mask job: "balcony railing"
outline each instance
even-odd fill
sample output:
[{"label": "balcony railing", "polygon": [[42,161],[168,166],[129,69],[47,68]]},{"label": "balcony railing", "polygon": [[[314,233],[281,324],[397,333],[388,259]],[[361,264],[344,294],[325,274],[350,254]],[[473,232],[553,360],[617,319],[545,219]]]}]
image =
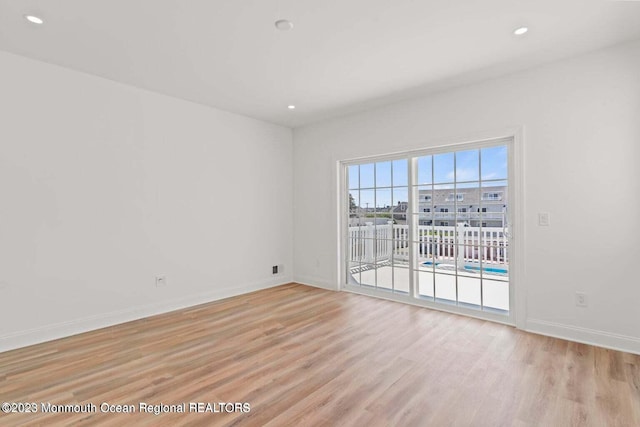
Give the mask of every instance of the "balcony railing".
[{"label": "balcony railing", "polygon": [[449,212],[441,212],[426,213],[424,214],[437,219],[449,219],[453,220],[454,218],[458,220],[472,219],[493,220],[504,220],[504,212],[455,212],[451,211]]},{"label": "balcony railing", "polygon": [[[414,248],[420,261],[444,262],[477,264],[481,260],[484,265],[508,267],[508,239],[505,234],[507,230],[500,227],[434,226],[418,226],[417,234]],[[390,221],[383,225],[375,225],[368,223],[364,226],[349,227],[349,258],[351,263],[368,263],[373,264],[391,260],[400,261],[408,261],[410,241],[408,225],[394,224]]]}]

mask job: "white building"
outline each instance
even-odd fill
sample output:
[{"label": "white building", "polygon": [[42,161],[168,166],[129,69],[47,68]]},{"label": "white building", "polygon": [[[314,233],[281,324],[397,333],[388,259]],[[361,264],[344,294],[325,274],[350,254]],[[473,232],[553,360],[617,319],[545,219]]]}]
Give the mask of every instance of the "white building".
[{"label": "white building", "polygon": [[419,190],[419,225],[449,226],[464,222],[473,227],[504,227],[508,203],[507,186],[490,186],[492,187],[451,189],[425,190]]}]

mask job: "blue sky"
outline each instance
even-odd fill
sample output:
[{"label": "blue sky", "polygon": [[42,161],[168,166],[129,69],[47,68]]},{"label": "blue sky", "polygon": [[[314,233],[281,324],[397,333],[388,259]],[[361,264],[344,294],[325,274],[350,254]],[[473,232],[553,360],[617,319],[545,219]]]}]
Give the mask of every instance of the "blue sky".
[{"label": "blue sky", "polygon": [[[507,146],[498,146],[476,150],[461,151],[422,157],[418,158],[418,185],[427,185],[423,189],[431,188],[431,184],[436,184],[436,188],[444,188],[453,187],[453,182],[457,180],[459,188],[477,188],[480,175],[480,165],[482,172],[482,180],[507,180]],[[395,205],[400,201],[408,201],[407,178],[407,160],[397,160],[349,166],[349,189],[361,188],[359,196],[361,207],[367,207]],[[350,191],[358,203],[358,191]],[[393,191],[389,188],[385,189],[379,187],[390,187],[394,186]],[[481,166],[479,161],[480,155],[482,159]],[[372,189],[377,186],[377,190]]]}]

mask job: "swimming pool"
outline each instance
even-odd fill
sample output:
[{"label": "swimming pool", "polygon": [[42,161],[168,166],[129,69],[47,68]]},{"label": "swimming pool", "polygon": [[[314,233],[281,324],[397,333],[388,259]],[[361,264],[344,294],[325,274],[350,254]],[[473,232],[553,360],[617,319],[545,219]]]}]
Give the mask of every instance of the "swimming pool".
[{"label": "swimming pool", "polygon": [[[491,267],[483,267],[482,270],[483,272],[501,274],[508,274],[508,270],[506,269]],[[468,265],[464,267],[465,270],[469,270],[477,272],[481,271],[479,266],[468,266]],[[434,264],[430,261],[426,261],[421,264],[428,266],[432,266]],[[436,262],[435,265],[436,267],[440,265],[440,263]]]},{"label": "swimming pool", "polygon": [[[501,274],[505,274],[509,273],[507,269],[496,268],[492,267],[484,267],[481,269],[485,272],[496,273]],[[470,270],[477,271],[481,270],[479,266],[465,266],[465,270]]]}]

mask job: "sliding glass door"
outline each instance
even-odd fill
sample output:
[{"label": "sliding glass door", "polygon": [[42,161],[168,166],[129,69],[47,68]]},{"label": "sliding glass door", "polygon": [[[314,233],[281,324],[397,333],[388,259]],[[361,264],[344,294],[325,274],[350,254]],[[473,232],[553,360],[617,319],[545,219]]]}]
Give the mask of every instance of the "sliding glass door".
[{"label": "sliding glass door", "polygon": [[408,159],[376,162],[349,166],[349,209],[348,244],[349,250],[347,283],[365,286],[394,293],[409,294],[409,237],[407,221],[411,216],[408,206],[409,188]]},{"label": "sliding glass door", "polygon": [[344,229],[345,266],[344,289],[491,318],[504,316],[506,322],[512,307],[509,275],[510,251],[509,177],[510,167],[510,139],[488,143],[462,146],[458,149],[424,151],[386,158],[345,163],[346,202],[345,217],[347,225]]}]

